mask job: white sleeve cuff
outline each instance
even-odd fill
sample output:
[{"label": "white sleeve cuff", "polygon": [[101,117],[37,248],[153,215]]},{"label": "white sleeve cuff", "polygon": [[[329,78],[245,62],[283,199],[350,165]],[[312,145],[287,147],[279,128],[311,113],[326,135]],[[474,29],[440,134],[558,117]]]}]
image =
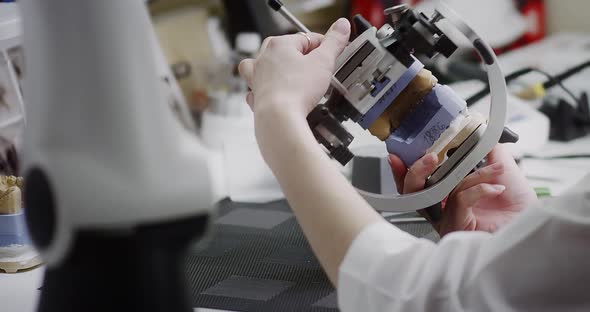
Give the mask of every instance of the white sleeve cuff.
[{"label": "white sleeve cuff", "polygon": [[339,268],[338,289],[338,300],[339,306],[342,311],[359,311],[369,304],[369,293],[375,286],[369,278],[368,274],[371,269],[379,264],[385,257],[390,256],[408,248],[418,243],[419,239],[409,234],[386,222],[378,222],[367,227],[356,237],[348,250],[344,259]]}]

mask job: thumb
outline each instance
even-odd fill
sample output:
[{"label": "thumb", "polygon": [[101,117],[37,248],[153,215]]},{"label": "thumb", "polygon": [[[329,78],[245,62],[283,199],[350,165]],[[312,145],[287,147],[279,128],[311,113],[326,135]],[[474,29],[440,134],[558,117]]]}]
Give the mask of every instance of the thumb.
[{"label": "thumb", "polygon": [[404,180],[407,172],[407,168],[401,159],[397,156],[393,154],[389,154],[388,161],[392,170],[392,172],[398,193],[403,193]]},{"label": "thumb", "polygon": [[318,56],[326,62],[334,63],[336,59],[342,52],[348,43],[348,41],[350,34],[350,24],[348,20],[344,18],[340,18],[333,24],[325,35],[319,47],[310,53]]}]

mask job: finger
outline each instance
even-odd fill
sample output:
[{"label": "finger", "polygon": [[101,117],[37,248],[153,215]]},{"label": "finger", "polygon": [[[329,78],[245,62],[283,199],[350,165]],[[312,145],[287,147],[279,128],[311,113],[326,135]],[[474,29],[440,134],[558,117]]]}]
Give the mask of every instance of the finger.
[{"label": "finger", "polygon": [[253,111],[254,107],[254,96],[252,91],[248,92],[246,98],[246,102],[249,106],[252,111]]},{"label": "finger", "polygon": [[241,77],[247,81],[248,87],[252,89],[252,85],[254,72],[254,59],[245,59],[240,62],[238,66],[238,70],[240,74]]},{"label": "finger", "polygon": [[478,201],[495,197],[501,194],[505,191],[506,187],[503,185],[492,184],[482,183],[469,188],[457,193],[453,199],[453,209],[457,209],[464,210],[470,208],[475,205]]},{"label": "finger", "polygon": [[402,193],[403,189],[404,180],[407,172],[407,168],[401,159],[397,156],[391,153],[388,157],[388,161],[392,171],[398,193]]},{"label": "finger", "polygon": [[344,18],[340,18],[333,24],[324,37],[321,43],[318,48],[314,50],[309,54],[322,58],[324,62],[334,63],[336,59],[342,52],[348,43],[349,38],[350,34],[350,24],[348,20]]},{"label": "finger", "polygon": [[321,43],[324,36],[320,34],[314,33],[307,33],[305,34],[299,33],[295,34],[287,35],[282,36],[274,37],[265,40],[265,44],[260,48],[260,54],[269,49],[284,48],[293,48],[302,54],[306,54],[320,46]]},{"label": "finger", "polygon": [[437,166],[438,162],[438,158],[436,153],[430,153],[424,156],[411,166],[406,175],[404,182],[404,189],[403,193],[410,193],[418,191],[423,189],[425,185],[426,180],[435,170]]},{"label": "finger", "polygon": [[257,57],[263,53],[265,53],[264,52],[269,44],[272,40],[278,38],[274,36],[269,36],[264,39],[258,52],[256,56]]},{"label": "finger", "polygon": [[[465,230],[475,230],[477,226],[477,222],[473,213],[473,208],[479,201],[493,198],[500,195],[505,190],[505,186],[501,185],[485,184],[479,184],[477,185],[450,196],[444,211],[444,222],[449,228],[454,229],[461,228]],[[437,230],[442,235],[447,234],[442,232],[442,221]]]},{"label": "finger", "polygon": [[312,44],[311,45],[308,50],[310,52],[318,48],[321,44],[325,36],[323,34],[315,33],[308,33],[309,37],[310,36]]},{"label": "finger", "polygon": [[459,191],[465,190],[474,186],[478,184],[485,183],[491,183],[492,181],[503,173],[505,168],[503,163],[495,163],[482,168],[481,168],[470,174],[456,187],[456,190]]},{"label": "finger", "polygon": [[[315,33],[307,33],[305,34],[301,33],[297,33],[297,34],[286,36],[287,37],[293,36],[294,43],[297,50],[303,54],[307,54],[312,51],[319,47],[324,37],[323,35]],[[286,39],[291,39],[290,37]]]},{"label": "finger", "polygon": [[489,164],[499,163],[503,163],[510,166],[517,166],[513,156],[508,148],[505,144],[497,144],[490,152],[487,156],[487,160]]}]

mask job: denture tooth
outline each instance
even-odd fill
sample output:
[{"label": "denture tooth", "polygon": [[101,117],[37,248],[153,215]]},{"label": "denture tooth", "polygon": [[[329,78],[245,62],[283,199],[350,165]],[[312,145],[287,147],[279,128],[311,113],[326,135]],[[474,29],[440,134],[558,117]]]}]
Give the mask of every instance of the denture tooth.
[{"label": "denture tooth", "polygon": [[418,106],[426,95],[432,91],[438,80],[430,71],[423,69],[417,75],[386,110],[391,119],[392,131],[399,127],[401,123],[407,116],[410,113]]},{"label": "denture tooth", "polygon": [[388,138],[391,132],[390,117],[387,115],[386,112],[382,113],[368,129],[372,135],[377,137],[378,138],[383,141],[387,139]]},{"label": "denture tooth", "polygon": [[22,204],[22,194],[21,190],[18,185],[19,181],[19,178],[12,176],[0,176],[0,214],[15,214],[19,212],[21,208]]},{"label": "denture tooth", "polygon": [[426,95],[432,91],[438,80],[430,71],[423,68],[408,85],[387,108],[375,121],[369,128],[370,133],[383,141],[387,139],[392,132],[400,126],[402,120],[418,106]]}]

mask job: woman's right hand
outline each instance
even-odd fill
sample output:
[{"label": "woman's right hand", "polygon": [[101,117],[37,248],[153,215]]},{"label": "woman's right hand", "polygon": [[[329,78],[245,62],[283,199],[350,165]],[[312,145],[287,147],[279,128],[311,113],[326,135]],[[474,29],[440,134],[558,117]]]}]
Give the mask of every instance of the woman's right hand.
[{"label": "woman's right hand", "polygon": [[341,18],[334,23],[325,35],[315,33],[297,34],[266,38],[263,43],[256,59],[245,59],[239,65],[240,74],[247,82],[251,90],[246,100],[254,112],[284,110],[298,113],[305,117],[319,101],[328,89],[335,67],[336,59],[347,45],[350,33],[350,25],[347,19]]},{"label": "woman's right hand", "polygon": [[247,59],[242,61],[239,66],[240,74],[247,82],[251,90],[247,96],[247,102],[254,113],[257,140],[265,158],[273,157],[274,152],[281,148],[281,141],[275,138],[286,131],[312,136],[306,121],[306,116],[315,107],[327,90],[336,65],[336,59],[342,52],[348,43],[350,32],[350,24],[347,19],[341,18],[333,24],[325,35],[312,33],[287,35],[265,39],[256,59]]}]

